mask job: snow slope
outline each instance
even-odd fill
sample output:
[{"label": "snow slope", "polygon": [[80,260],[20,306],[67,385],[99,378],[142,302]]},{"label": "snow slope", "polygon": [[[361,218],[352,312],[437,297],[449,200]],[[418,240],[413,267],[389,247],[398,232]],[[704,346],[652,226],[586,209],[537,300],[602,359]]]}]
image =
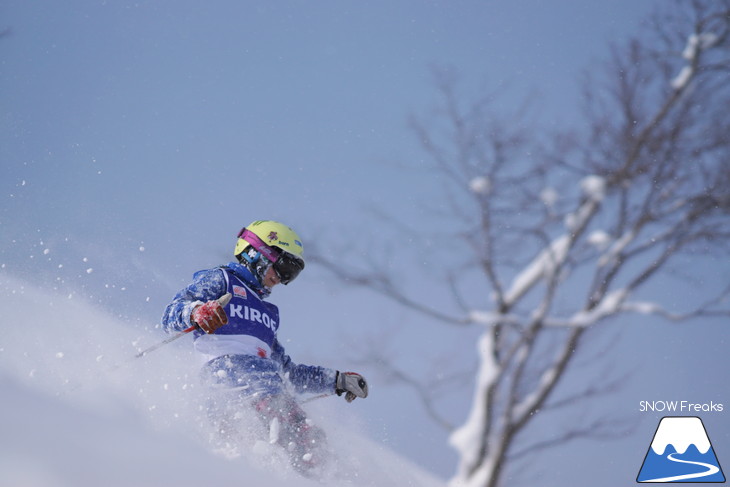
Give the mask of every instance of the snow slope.
[{"label": "snow slope", "polygon": [[[0,309],[4,310],[0,340],[0,432],[0,485],[9,487],[158,486],[246,485],[291,486],[323,485],[303,478],[267,455],[267,450],[232,457],[216,453],[207,440],[210,430],[200,410],[204,392],[197,382],[197,360],[190,352],[189,337],[184,337],[144,357],[134,360],[134,353],[165,338],[160,331],[122,322],[75,297],[71,298],[13,279],[0,273]],[[325,485],[382,486],[440,486],[442,482],[388,449],[369,440],[358,428],[358,420],[343,401],[327,398],[305,405],[312,419],[324,427],[339,457],[334,469],[339,478],[325,481]]]}]

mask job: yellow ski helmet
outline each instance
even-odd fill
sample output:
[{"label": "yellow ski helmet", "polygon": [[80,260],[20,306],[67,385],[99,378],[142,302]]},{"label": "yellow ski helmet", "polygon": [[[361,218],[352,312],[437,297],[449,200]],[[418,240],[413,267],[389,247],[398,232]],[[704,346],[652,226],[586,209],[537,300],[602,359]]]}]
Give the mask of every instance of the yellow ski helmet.
[{"label": "yellow ski helmet", "polygon": [[282,283],[287,284],[297,277],[305,265],[303,257],[303,245],[298,235],[289,227],[279,222],[268,220],[259,220],[253,222],[239,232],[236,246],[234,250],[234,256],[240,261],[255,265],[262,255],[266,260],[272,264]]}]

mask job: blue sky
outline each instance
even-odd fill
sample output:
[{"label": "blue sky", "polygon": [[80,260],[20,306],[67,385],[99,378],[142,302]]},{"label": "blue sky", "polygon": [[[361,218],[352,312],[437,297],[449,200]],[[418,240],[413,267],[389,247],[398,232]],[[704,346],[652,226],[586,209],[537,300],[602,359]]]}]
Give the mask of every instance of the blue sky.
[{"label": "blue sky", "polygon": [[[402,1],[336,2],[164,1],[150,2],[7,0],[0,5],[0,28],[9,30],[0,40],[0,235],[0,271],[84,297],[148,329],[151,343],[161,335],[152,328],[170,297],[198,270],[228,261],[239,228],[255,219],[281,219],[326,253],[349,259],[374,258],[341,243],[355,240],[361,248],[387,237],[370,211],[375,207],[391,212],[418,229],[433,223],[423,204],[439,185],[423,171],[407,170],[423,158],[407,125],[409,114],[427,112],[437,100],[431,69],[453,68],[469,91],[485,86],[507,88],[505,106],[519,103],[528,94],[537,98],[542,122],[565,125],[577,119],[579,74],[606,55],[609,42],[627,38],[653,3],[646,1]],[[292,355],[299,361],[353,368],[359,340],[382,341],[383,349],[430,345],[444,339],[456,354],[464,344],[439,334],[432,325],[416,323],[405,312],[376,301],[372,295],[343,291],[314,266],[271,298],[282,307],[282,330]],[[455,458],[442,434],[430,424],[411,393],[375,381],[369,403],[355,404],[372,434],[446,478],[453,472]],[[455,416],[467,410],[470,397],[453,399]],[[420,270],[402,280],[413,287]],[[398,329],[392,324],[404,322],[412,328]]]},{"label": "blue sky", "polygon": [[428,110],[436,98],[431,68],[454,68],[470,87],[515,85],[511,99],[517,104],[527,92],[538,94],[546,119],[565,122],[576,113],[576,75],[605,53],[607,40],[619,38],[638,24],[639,13],[633,2],[597,2],[589,8],[584,2],[460,2],[454,6],[445,2],[281,3],[274,6],[257,2],[72,2],[8,2],[0,12],[10,33],[0,41],[3,105],[1,157],[6,170],[2,222],[26,224],[25,236],[53,229],[81,240],[152,241],[157,235],[166,246],[183,244],[169,250],[191,252],[190,237],[178,238],[188,229],[210,223],[208,249],[220,248],[237,227],[264,214],[290,222],[306,236],[318,234],[323,226],[342,228],[377,201],[409,219],[427,220],[417,199],[433,190],[433,183],[422,174],[400,170],[397,166],[422,159],[406,121],[409,114]]}]

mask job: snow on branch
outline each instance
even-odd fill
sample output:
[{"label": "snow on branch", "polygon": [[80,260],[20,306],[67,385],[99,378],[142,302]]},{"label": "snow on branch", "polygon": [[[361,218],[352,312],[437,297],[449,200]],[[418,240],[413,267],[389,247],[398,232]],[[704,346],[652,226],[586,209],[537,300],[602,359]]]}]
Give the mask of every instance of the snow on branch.
[{"label": "snow on branch", "polygon": [[686,46],[681,56],[688,61],[687,65],[683,66],[679,73],[670,83],[673,89],[679,91],[685,88],[689,83],[695,73],[696,67],[698,63],[698,59],[701,52],[709,49],[715,46],[719,40],[719,37],[713,33],[708,32],[700,34],[693,33],[688,38]]},{"label": "snow on branch", "polygon": [[606,194],[606,182],[601,176],[591,175],[580,181],[580,186],[583,192],[584,200],[575,212],[565,216],[565,223],[569,232],[553,240],[548,247],[542,250],[525,269],[514,278],[510,288],[504,296],[504,302],[508,307],[512,305],[523,296],[542,279],[551,277],[563,264],[567,259],[570,249],[579,235],[588,223]]},{"label": "snow on branch", "polygon": [[513,304],[525,294],[540,280],[554,272],[557,267],[564,262],[567,257],[571,242],[570,235],[563,235],[552,242],[546,249],[542,250],[524,270],[514,278],[510,288],[505,294],[504,299],[505,303],[509,306]]},{"label": "snow on branch", "polygon": [[628,289],[622,288],[609,293],[594,307],[590,310],[583,310],[576,313],[568,319],[555,319],[545,320],[545,325],[552,327],[588,327],[594,325],[604,318],[622,313],[636,313],[646,315],[656,315],[672,321],[683,321],[694,318],[703,317],[730,317],[730,309],[712,309],[724,302],[730,295],[730,287],[723,292],[718,294],[713,300],[703,303],[694,310],[683,313],[672,313],[657,303],[645,301],[625,301],[629,294]]},{"label": "snow on branch", "polygon": [[656,315],[672,321],[683,321],[694,318],[703,317],[730,317],[730,309],[712,309],[716,306],[720,305],[725,302],[730,295],[730,286],[720,293],[711,300],[703,303],[691,311],[683,313],[673,313],[656,303],[635,301],[623,303],[620,309],[623,312],[633,312],[648,315]]},{"label": "snow on branch", "polygon": [[589,175],[580,182],[580,186],[585,196],[591,200],[596,201],[600,201],[604,199],[606,194],[606,182],[604,178],[596,175]]},{"label": "snow on branch", "polygon": [[632,228],[614,242],[602,256],[598,260],[598,266],[603,267],[612,261],[623,252],[626,247],[636,239],[636,232]]},{"label": "snow on branch", "polygon": [[564,326],[575,327],[588,327],[594,325],[604,318],[608,316],[614,315],[621,310],[621,305],[628,294],[628,290],[624,289],[618,289],[604,296],[598,304],[589,310],[582,310],[576,313],[566,322]]},{"label": "snow on branch", "polygon": [[694,73],[694,69],[692,65],[687,65],[681,68],[679,73],[670,83],[672,88],[678,91],[686,87],[691,79]]},{"label": "snow on branch", "polygon": [[541,397],[545,394],[545,390],[551,389],[557,378],[558,374],[558,367],[554,364],[553,366],[543,371],[538,386],[534,388],[533,392],[512,407],[510,413],[513,422],[520,418],[524,417],[534,410],[539,402]]},{"label": "snow on branch", "polygon": [[545,325],[552,327],[564,327],[568,328],[583,327],[590,327],[605,318],[623,312],[636,311],[647,314],[657,311],[658,306],[652,303],[636,303],[628,304],[624,302],[629,293],[628,289],[622,288],[607,294],[591,309],[583,310],[577,312],[567,319],[553,319],[545,320]]},{"label": "snow on branch", "polygon": [[484,449],[483,444],[492,438],[484,438],[484,432],[489,430],[486,426],[488,419],[486,415],[491,411],[488,402],[488,392],[500,375],[501,369],[495,360],[492,352],[493,346],[493,334],[489,330],[484,332],[478,342],[478,350],[481,365],[476,377],[476,381],[471,411],[466,422],[452,433],[449,439],[450,444],[459,452],[461,460],[460,464],[461,476],[468,477],[467,472],[472,466],[480,463],[479,454]]},{"label": "snow on branch", "polygon": [[504,314],[496,312],[477,310],[473,310],[468,313],[469,321],[487,327],[491,327],[497,325],[520,325],[523,321],[520,317],[508,314]]}]

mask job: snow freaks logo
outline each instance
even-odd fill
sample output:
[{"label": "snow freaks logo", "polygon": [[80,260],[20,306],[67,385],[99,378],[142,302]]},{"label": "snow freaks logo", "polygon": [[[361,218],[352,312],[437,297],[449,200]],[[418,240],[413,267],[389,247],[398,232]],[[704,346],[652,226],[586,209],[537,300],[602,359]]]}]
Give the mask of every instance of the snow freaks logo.
[{"label": "snow freaks logo", "polygon": [[701,419],[697,417],[670,417],[662,418],[652,440],[637,478],[638,483],[694,482],[720,483],[726,480]]}]

